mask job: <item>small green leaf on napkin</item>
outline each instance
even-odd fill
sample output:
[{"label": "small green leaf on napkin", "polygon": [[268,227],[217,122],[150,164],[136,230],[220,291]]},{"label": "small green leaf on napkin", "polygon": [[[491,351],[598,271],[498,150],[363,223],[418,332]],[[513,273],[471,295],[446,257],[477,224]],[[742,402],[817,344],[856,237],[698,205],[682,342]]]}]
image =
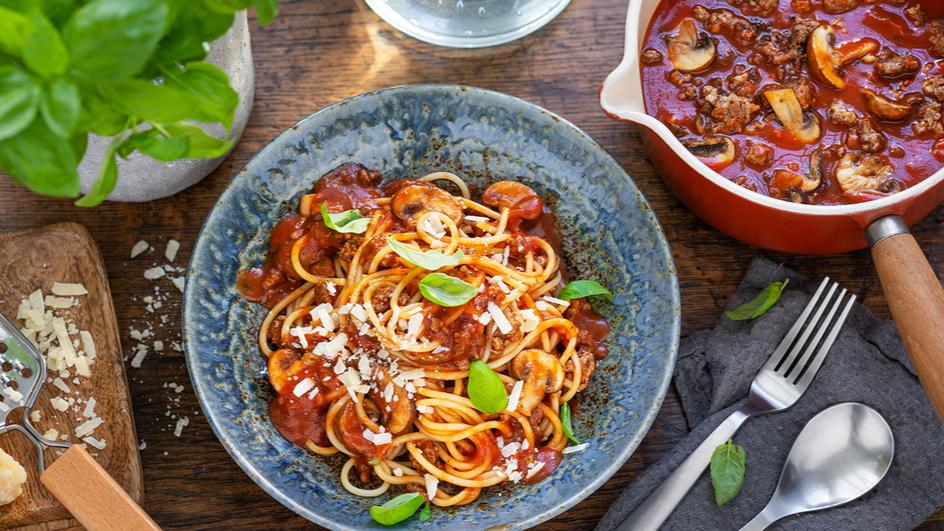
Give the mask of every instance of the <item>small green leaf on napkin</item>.
[{"label": "small green leaf on napkin", "polygon": [[789,282],[789,278],[781,282],[772,282],[759,293],[756,297],[732,310],[726,311],[725,314],[730,320],[752,320],[764,314],[772,307],[776,304],[785,288]]},{"label": "small green leaf on napkin", "polygon": [[743,448],[729,440],[727,442],[718,446],[713,453],[710,462],[710,476],[715,496],[716,502],[719,507],[736,497],[744,483],[746,455]]}]

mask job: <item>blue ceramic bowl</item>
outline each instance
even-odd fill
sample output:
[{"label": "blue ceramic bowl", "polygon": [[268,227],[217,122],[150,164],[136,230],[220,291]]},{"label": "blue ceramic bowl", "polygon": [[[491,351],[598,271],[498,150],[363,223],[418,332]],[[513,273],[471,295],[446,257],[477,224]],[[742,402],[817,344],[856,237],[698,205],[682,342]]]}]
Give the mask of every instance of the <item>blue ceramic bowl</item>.
[{"label": "blue ceramic bowl", "polygon": [[596,309],[611,321],[610,355],[600,363],[588,390],[582,393],[574,431],[590,446],[586,451],[566,456],[560,468],[544,482],[487,490],[471,505],[433,512],[433,520],[425,524],[411,518],[400,527],[464,529],[524,529],[564,512],[598,488],[622,466],[645,435],[662,402],[673,369],[679,332],[679,298],[676,274],[669,248],[649,205],[619,165],[599,145],[573,125],[535,105],[495,92],[460,86],[420,85],[393,88],[361,95],[316,112],[276,138],[259,152],[233,180],[207,219],[193,253],[183,310],[187,360],[192,382],[209,423],[228,452],[256,483],[287,507],[315,523],[334,529],[380,528],[369,518],[368,507],[391,498],[365,499],[348,494],[338,481],[339,461],[314,456],[282,439],[267,418],[267,403],[271,395],[264,361],[256,345],[257,328],[265,313],[262,307],[245,302],[233,288],[238,269],[262,263],[269,231],[318,177],[346,161],[357,161],[391,179],[421,175],[436,170],[454,171],[481,190],[488,182],[516,178],[533,187],[556,212],[564,238],[563,252],[567,266],[580,277],[598,279],[615,294],[612,304],[595,301]]}]

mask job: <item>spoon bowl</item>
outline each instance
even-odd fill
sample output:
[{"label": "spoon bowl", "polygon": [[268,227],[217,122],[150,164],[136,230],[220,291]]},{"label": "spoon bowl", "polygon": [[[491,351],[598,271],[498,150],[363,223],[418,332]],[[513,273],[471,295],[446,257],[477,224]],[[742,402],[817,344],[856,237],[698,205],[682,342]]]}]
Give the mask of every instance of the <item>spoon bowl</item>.
[{"label": "spoon bowl", "polygon": [[858,403],[841,403],[823,410],[811,419],[798,436],[788,456],[775,492],[765,509],[740,531],[758,531],[787,516],[834,507],[850,502],[871,490],[883,479],[891,464],[894,453],[894,439],[890,427],[882,416],[872,408]]}]

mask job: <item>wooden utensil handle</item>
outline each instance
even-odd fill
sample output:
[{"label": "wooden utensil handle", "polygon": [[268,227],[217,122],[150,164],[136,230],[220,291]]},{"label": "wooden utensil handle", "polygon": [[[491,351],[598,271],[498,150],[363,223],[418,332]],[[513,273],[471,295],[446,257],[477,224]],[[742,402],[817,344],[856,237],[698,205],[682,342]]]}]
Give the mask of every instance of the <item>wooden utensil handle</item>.
[{"label": "wooden utensil handle", "polygon": [[911,234],[899,233],[881,239],[872,247],[872,254],[888,304],[913,365],[926,392],[940,419],[944,423],[944,290],[922,251]]},{"label": "wooden utensil handle", "polygon": [[159,526],[139,507],[112,477],[80,446],[73,446],[51,464],[41,476],[42,483],[82,525],[91,531],[160,530]]}]

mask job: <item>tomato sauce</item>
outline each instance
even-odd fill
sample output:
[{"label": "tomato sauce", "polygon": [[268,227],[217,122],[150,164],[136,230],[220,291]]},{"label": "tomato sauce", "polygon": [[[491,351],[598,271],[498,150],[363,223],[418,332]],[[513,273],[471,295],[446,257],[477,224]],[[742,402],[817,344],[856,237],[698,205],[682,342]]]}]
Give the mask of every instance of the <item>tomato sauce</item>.
[{"label": "tomato sauce", "polygon": [[[855,203],[883,196],[917,184],[941,168],[944,159],[938,133],[919,132],[914,126],[923,104],[940,105],[936,98],[922,91],[925,80],[944,73],[934,43],[934,32],[941,29],[929,18],[920,25],[915,19],[917,0],[898,3],[858,1],[849,11],[827,13],[823,0],[771,0],[775,5],[769,14],[747,13],[750,3],[736,0],[663,0],[658,7],[645,36],[641,68],[647,112],[669,126],[682,141],[702,139],[714,133],[699,132],[700,106],[705,96],[705,86],[714,81],[730,92],[729,78],[739,71],[756,70],[752,100],[759,108],[746,128],[720,133],[736,142],[737,155],[732,162],[718,166],[705,162],[737,184],[763,194],[804,203],[830,205]],[[875,39],[881,49],[838,67],[846,86],[840,90],[821,81],[811,73],[806,43],[800,44],[799,70],[786,75],[760,49],[774,31],[788,32],[795,28],[797,17],[814,20],[834,28],[836,53],[845,54],[862,39]],[[836,100],[871,122],[887,140],[887,146],[869,151],[889,167],[891,180],[882,189],[854,190],[837,182],[836,171],[839,155],[865,149],[854,127],[833,122],[827,111]],[[822,130],[817,141],[803,144],[785,133],[762,93],[771,88],[795,87],[805,80],[812,83],[813,95],[805,110],[814,112]],[[716,43],[717,57],[706,69],[692,72],[692,83],[681,83],[668,54],[667,39],[675,36],[682,21],[694,20],[699,33]],[[750,22],[758,36],[749,44],[729,30],[710,31],[707,21],[696,19],[696,5],[711,11],[726,9]],[[876,117],[865,103],[867,89],[897,102],[914,101],[915,110],[905,119],[893,121]],[[812,191],[797,188],[798,181],[784,182],[783,175],[809,173],[816,149],[832,149],[833,159],[827,159],[822,183]],[[920,70],[892,78],[877,74],[877,64],[886,53],[914,56],[921,64]],[[745,155],[752,144],[761,143],[773,148],[767,164],[752,164]],[[685,86],[694,87],[686,99],[679,99]],[[934,128],[940,128],[940,117],[927,120]],[[658,61],[651,49],[662,55]],[[645,59],[648,50],[653,60]]]}]

